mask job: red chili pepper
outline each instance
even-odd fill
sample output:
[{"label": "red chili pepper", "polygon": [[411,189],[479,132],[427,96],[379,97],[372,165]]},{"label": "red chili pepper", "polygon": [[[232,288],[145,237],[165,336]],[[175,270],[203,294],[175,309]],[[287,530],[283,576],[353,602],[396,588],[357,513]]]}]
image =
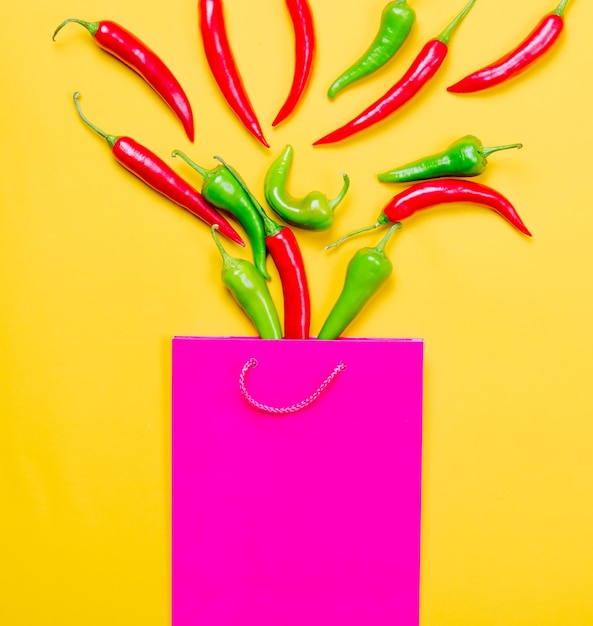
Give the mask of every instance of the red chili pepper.
[{"label": "red chili pepper", "polygon": [[562,0],[555,10],[543,17],[533,31],[514,49],[493,63],[482,68],[470,74],[461,80],[447,88],[447,91],[454,93],[469,93],[479,91],[502,83],[522,72],[537,60],[542,57],[555,42],[563,30],[564,22],[563,12],[568,0]]},{"label": "red chili pepper", "polygon": [[310,334],[310,324],[311,312],[309,288],[302,254],[296,237],[291,229],[276,222],[268,216],[261,205],[235,170],[223,161],[220,157],[215,157],[223,163],[248,195],[253,205],[262,218],[266,235],[266,246],[278,271],[282,286],[284,305],[284,337],[290,339],[308,339]]},{"label": "red chili pepper", "polygon": [[351,121],[327,135],[316,141],[312,145],[319,145],[333,143],[343,140],[383,120],[401,107],[420,91],[423,86],[433,77],[442,64],[448,52],[448,45],[451,34],[475,3],[475,0],[471,0],[439,36],[428,41],[423,47],[404,76],[381,97]]},{"label": "red chili pepper", "polygon": [[215,80],[225,99],[231,108],[245,126],[264,146],[269,147],[263,133],[244,86],[233,56],[227,37],[222,0],[199,0],[199,20],[202,39],[207,60]]},{"label": "red chili pepper", "polygon": [[244,245],[243,241],[226,219],[210,206],[196,190],[170,168],[166,163],[150,150],[129,137],[110,135],[101,130],[88,120],[81,110],[78,100],[81,93],[77,92],[73,96],[77,111],[84,122],[93,130],[106,140],[116,160],[129,171],[155,190],[190,212],[210,226],[217,224],[221,232],[232,241]]},{"label": "red chili pepper", "polygon": [[277,126],[290,115],[300,100],[307,84],[311,73],[315,49],[315,36],[313,20],[311,10],[307,0],[285,0],[293,23],[295,35],[295,65],[292,85],[287,98],[271,126]]},{"label": "red chili pepper", "polygon": [[271,257],[278,271],[282,286],[284,305],[284,337],[291,339],[308,339],[310,330],[310,301],[309,292],[302,254],[293,231],[289,227],[273,224],[279,229],[275,231],[267,231],[266,244]]},{"label": "red chili pepper", "polygon": [[374,229],[382,225],[399,222],[413,215],[418,211],[442,204],[468,202],[488,207],[500,215],[521,232],[528,236],[532,236],[524,224],[513,205],[499,192],[483,184],[472,181],[457,179],[425,180],[415,184],[394,196],[383,209],[374,225],[353,231],[327,247],[335,247],[351,236]]},{"label": "red chili pepper", "polygon": [[188,99],[179,82],[161,59],[146,45],[122,26],[110,21],[89,22],[77,19],[68,19],[58,26],[53,35],[54,40],[57,33],[68,23],[75,22],[85,27],[93,37],[94,41],[100,48],[109,53],[135,71],[156,91],[172,110],[181,122],[190,141],[194,142],[194,126],[192,110]]}]

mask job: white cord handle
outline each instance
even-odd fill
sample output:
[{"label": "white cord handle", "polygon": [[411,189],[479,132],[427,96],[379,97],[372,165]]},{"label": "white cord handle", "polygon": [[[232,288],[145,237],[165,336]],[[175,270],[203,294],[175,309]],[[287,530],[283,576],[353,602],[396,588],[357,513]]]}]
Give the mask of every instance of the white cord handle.
[{"label": "white cord handle", "polygon": [[295,413],[308,406],[320,397],[320,396],[340,372],[344,370],[346,366],[343,362],[339,362],[338,364],[325,380],[320,384],[316,391],[300,402],[286,407],[273,407],[259,402],[254,399],[248,391],[246,387],[246,379],[247,373],[251,368],[256,367],[258,363],[255,358],[251,358],[246,362],[241,371],[239,378],[239,384],[241,392],[250,405],[262,411],[273,414],[280,415]]}]

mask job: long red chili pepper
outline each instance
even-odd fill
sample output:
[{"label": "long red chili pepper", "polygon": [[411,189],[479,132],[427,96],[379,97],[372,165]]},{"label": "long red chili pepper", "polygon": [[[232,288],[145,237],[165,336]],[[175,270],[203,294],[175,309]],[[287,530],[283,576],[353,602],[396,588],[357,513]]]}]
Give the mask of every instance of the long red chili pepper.
[{"label": "long red chili pepper", "polygon": [[522,72],[544,55],[557,40],[564,27],[564,9],[568,0],[562,0],[555,10],[543,17],[531,33],[514,49],[496,61],[474,72],[447,88],[447,91],[454,93],[469,93],[483,90],[506,81]]},{"label": "long red chili pepper", "polygon": [[223,4],[222,0],[199,0],[199,22],[205,54],[214,78],[225,99],[231,108],[245,126],[264,146],[269,147],[261,129],[259,122],[251,104],[236,64],[229,44],[225,25]]},{"label": "long red chili pepper", "polygon": [[235,170],[223,161],[220,157],[215,157],[225,165],[250,198],[252,203],[262,218],[266,235],[266,246],[278,271],[281,282],[284,302],[284,337],[288,339],[309,339],[311,311],[309,288],[302,254],[296,237],[291,229],[276,222],[268,216],[261,205]]},{"label": "long red chili pepper", "polygon": [[492,188],[483,184],[463,179],[441,179],[423,181],[415,184],[394,196],[382,210],[377,220],[373,225],[353,231],[327,247],[335,247],[353,235],[368,231],[386,224],[399,222],[413,215],[418,211],[446,203],[457,203],[466,202],[478,204],[492,209],[525,235],[531,236],[531,234],[508,199]]},{"label": "long red chili pepper", "polygon": [[73,96],[77,111],[84,122],[93,130],[106,140],[116,160],[124,167],[152,188],[177,204],[184,208],[209,225],[218,224],[221,233],[236,243],[244,245],[243,241],[227,220],[209,205],[203,198],[200,193],[177,174],[166,163],[150,150],[130,137],[110,135],[101,130],[87,119],[81,109],[78,100],[81,94],[77,91]]},{"label": "long red chili pepper", "polygon": [[103,50],[109,53],[135,71],[153,88],[172,110],[181,122],[190,141],[194,141],[194,124],[192,110],[188,99],[179,82],[158,55],[135,36],[119,24],[109,21],[88,22],[83,20],[73,18],[65,21],[56,28],[53,37],[54,41],[58,32],[68,23],[75,22],[85,27],[92,36],[96,44]]},{"label": "long red chili pepper", "polygon": [[285,0],[293,23],[295,35],[295,62],[293,79],[290,91],[286,100],[273,122],[272,126],[278,125],[290,115],[300,100],[307,84],[311,73],[315,50],[315,38],[314,25],[311,10],[307,0]]},{"label": "long red chili pepper", "polygon": [[308,339],[310,330],[310,319],[311,315],[309,291],[302,254],[296,238],[292,230],[288,227],[275,224],[279,230],[269,232],[266,238],[268,250],[277,269],[281,280],[284,304],[284,337],[291,339]]},{"label": "long red chili pepper", "polygon": [[471,0],[439,36],[428,41],[423,47],[404,76],[381,97],[356,117],[341,127],[316,141],[312,145],[319,145],[333,143],[343,140],[383,120],[405,104],[420,91],[423,86],[433,77],[442,64],[448,52],[448,45],[451,34],[475,3],[475,0]]}]

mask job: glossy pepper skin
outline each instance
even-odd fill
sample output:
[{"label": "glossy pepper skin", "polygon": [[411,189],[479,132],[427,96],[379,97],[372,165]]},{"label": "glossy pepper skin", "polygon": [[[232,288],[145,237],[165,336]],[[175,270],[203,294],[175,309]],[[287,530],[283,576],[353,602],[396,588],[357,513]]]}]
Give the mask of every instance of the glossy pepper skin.
[{"label": "glossy pepper skin", "polygon": [[397,168],[385,172],[378,175],[378,179],[383,182],[409,182],[449,176],[472,177],[483,173],[487,165],[487,158],[491,153],[503,150],[522,147],[521,143],[489,147],[484,147],[481,141],[474,135],[466,135],[451,144],[443,151],[419,159]]},{"label": "glossy pepper skin", "polygon": [[360,312],[371,298],[392,274],[393,266],[391,261],[386,255],[384,250],[387,242],[395,230],[401,227],[401,224],[397,223],[392,225],[387,233],[376,247],[366,247],[357,251],[348,264],[344,284],[338,299],[324,323],[318,335],[318,340],[330,340],[337,339]]},{"label": "glossy pepper skin", "polygon": [[523,72],[544,55],[558,39],[564,27],[564,10],[568,0],[562,0],[558,6],[551,12],[543,17],[530,34],[511,51],[494,62],[474,72],[447,88],[447,91],[454,93],[470,93],[480,91],[500,84]]},{"label": "glossy pepper skin", "polygon": [[108,20],[93,22],[72,18],[65,21],[56,28],[53,37],[54,41],[58,32],[67,24],[72,22],[82,25],[92,36],[95,43],[103,50],[107,52],[138,73],[156,92],[166,103],[181,122],[190,141],[194,142],[194,125],[192,109],[189,101],[179,82],[170,70],[156,53],[129,31],[117,23]]},{"label": "glossy pepper skin", "polygon": [[179,156],[203,177],[201,192],[204,198],[212,205],[232,215],[242,225],[246,232],[251,245],[254,263],[265,279],[271,278],[266,268],[266,261],[267,251],[265,241],[265,235],[262,220],[243,188],[239,185],[227,166],[222,163],[216,167],[211,169],[204,168],[197,164],[184,153],[178,150],[174,150],[172,156]]},{"label": "glossy pepper skin", "polygon": [[346,139],[368,128],[385,119],[410,101],[432,78],[437,72],[447,56],[449,40],[453,32],[474,5],[475,0],[471,0],[438,37],[428,41],[423,47],[401,79],[394,84],[387,92],[357,116],[342,126],[314,142],[313,145],[321,145],[335,143]]},{"label": "glossy pepper skin", "polygon": [[369,46],[358,59],[335,80],[328,90],[328,96],[331,100],[342,90],[383,67],[399,50],[407,38],[415,21],[416,15],[414,10],[408,5],[406,0],[394,0],[387,3],[382,10],[378,32]]},{"label": "glossy pepper skin", "polygon": [[233,111],[248,131],[266,147],[269,147],[245,88],[239,72],[228,40],[224,15],[224,9],[222,0],[199,0],[199,23],[202,40],[206,57],[213,76],[222,94]]},{"label": "glossy pepper skin", "polygon": [[79,102],[80,93],[76,92],[73,97],[77,111],[83,121],[95,132],[105,139],[118,163],[142,180],[146,184],[161,194],[188,211],[209,225],[217,224],[222,234],[240,245],[244,245],[243,240],[224,217],[208,204],[200,193],[177,174],[159,157],[150,150],[130,137],[109,135],[101,130],[87,119],[81,110]]},{"label": "glossy pepper skin", "polygon": [[289,93],[282,107],[271,125],[276,126],[288,118],[301,100],[308,83],[312,70],[316,46],[314,22],[310,6],[307,0],[285,0],[293,24],[295,39],[295,60],[293,78]]},{"label": "glossy pepper skin", "polygon": [[335,247],[350,237],[376,228],[386,224],[399,222],[410,217],[420,210],[428,209],[442,204],[459,203],[472,203],[487,207],[497,213],[523,234],[531,237],[531,234],[508,199],[499,192],[489,186],[473,181],[462,179],[438,179],[418,182],[397,194],[386,204],[375,223],[370,226],[353,231],[325,248]]},{"label": "glossy pepper skin", "polygon": [[221,275],[223,282],[235,300],[253,323],[261,339],[282,339],[282,330],[277,311],[265,280],[258,269],[249,261],[230,256],[223,247],[218,238],[216,232],[218,228],[215,224],[212,228],[212,235],[222,257],[223,263]]},{"label": "glossy pepper skin", "polygon": [[274,212],[289,224],[303,229],[314,230],[323,230],[328,228],[333,224],[335,210],[342,201],[348,190],[350,182],[347,175],[343,173],[343,185],[338,195],[333,199],[329,199],[319,191],[312,191],[302,198],[297,198],[288,193],[286,189],[287,180],[293,159],[294,151],[291,145],[287,145],[283,152],[277,157],[267,170],[264,185],[264,192],[267,202]]},{"label": "glossy pepper skin", "polygon": [[311,308],[308,281],[303,258],[298,242],[293,232],[288,227],[278,224],[267,215],[259,202],[253,195],[239,175],[227,164],[229,171],[243,188],[262,218],[266,235],[266,245],[272,259],[278,271],[282,287],[284,306],[284,337],[288,339],[309,339],[310,331]]}]

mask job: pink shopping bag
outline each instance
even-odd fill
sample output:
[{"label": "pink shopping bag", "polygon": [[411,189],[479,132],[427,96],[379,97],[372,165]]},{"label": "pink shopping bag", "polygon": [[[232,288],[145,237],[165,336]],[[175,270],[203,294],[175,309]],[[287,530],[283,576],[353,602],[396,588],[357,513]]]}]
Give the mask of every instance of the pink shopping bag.
[{"label": "pink shopping bag", "polygon": [[[172,626],[418,626],[419,600],[423,346],[421,340],[347,339],[333,341],[269,340],[242,338],[176,337],[173,342]],[[293,408],[304,400],[301,410],[279,414],[267,412],[264,407]]]}]

